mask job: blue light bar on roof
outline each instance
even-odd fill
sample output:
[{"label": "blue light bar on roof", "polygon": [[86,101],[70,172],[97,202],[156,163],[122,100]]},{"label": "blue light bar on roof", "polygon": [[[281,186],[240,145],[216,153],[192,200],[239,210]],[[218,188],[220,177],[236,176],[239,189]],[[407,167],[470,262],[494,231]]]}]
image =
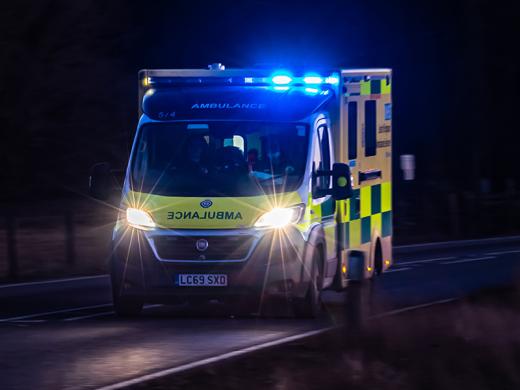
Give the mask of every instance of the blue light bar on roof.
[{"label": "blue light bar on roof", "polygon": [[289,71],[283,70],[279,70],[268,76],[261,76],[259,77],[246,75],[246,76],[217,77],[213,76],[208,77],[204,76],[199,77],[195,76],[186,77],[180,76],[147,76],[142,79],[142,86],[146,88],[153,87],[171,87],[177,85],[199,85],[203,84],[210,85],[259,85],[290,86],[292,87],[300,85],[316,88],[320,86],[324,87],[328,85],[334,87],[338,85],[340,81],[340,76],[336,73],[329,74],[328,76],[323,76],[317,73],[308,73],[302,76],[293,76]]},{"label": "blue light bar on roof", "polygon": [[280,74],[272,77],[271,81],[275,84],[280,85],[286,85],[291,83],[293,79],[289,76],[284,74]]},{"label": "blue light bar on roof", "polygon": [[325,79],[325,83],[332,85],[338,85],[339,83],[339,78],[338,76],[333,74],[334,75],[331,75]]},{"label": "blue light bar on roof", "polygon": [[323,78],[317,75],[308,75],[304,77],[303,80],[305,84],[319,84],[323,83]]},{"label": "blue light bar on roof", "polygon": [[309,94],[315,94],[319,93],[319,89],[317,88],[313,88],[307,87],[306,89],[305,87],[305,92]]}]

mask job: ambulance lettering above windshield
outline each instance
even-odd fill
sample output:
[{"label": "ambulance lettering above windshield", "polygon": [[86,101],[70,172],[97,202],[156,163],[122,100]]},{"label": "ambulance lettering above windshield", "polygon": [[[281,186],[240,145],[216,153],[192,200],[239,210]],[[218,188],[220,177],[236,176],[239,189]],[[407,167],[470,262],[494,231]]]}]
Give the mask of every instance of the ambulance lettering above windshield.
[{"label": "ambulance lettering above windshield", "polygon": [[228,220],[242,220],[243,218],[240,212],[230,211],[205,211],[201,212],[195,211],[171,211],[167,213],[167,219],[170,220]]},{"label": "ambulance lettering above windshield", "polygon": [[191,106],[191,109],[220,109],[224,110],[229,109],[244,109],[261,110],[266,108],[266,104],[260,103],[196,103]]}]

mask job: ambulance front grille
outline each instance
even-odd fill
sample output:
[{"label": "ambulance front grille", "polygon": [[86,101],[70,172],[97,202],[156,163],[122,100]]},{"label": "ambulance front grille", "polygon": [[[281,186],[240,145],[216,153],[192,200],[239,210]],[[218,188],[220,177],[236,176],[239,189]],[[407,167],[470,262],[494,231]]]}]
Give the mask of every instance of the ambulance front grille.
[{"label": "ambulance front grille", "polygon": [[[240,260],[245,260],[249,253],[254,242],[254,236],[163,236],[154,238],[154,242],[157,253],[162,260],[184,260],[203,261],[207,260],[211,261]],[[197,240],[207,240],[207,249],[201,250],[197,249]]]}]

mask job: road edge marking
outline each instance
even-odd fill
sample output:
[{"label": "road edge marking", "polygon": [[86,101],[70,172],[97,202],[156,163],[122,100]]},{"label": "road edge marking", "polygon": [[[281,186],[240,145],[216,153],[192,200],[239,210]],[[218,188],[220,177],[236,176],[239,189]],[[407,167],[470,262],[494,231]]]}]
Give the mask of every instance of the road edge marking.
[{"label": "road edge marking", "polygon": [[339,328],[339,326],[333,326],[306,332],[259,344],[206,358],[192,362],[183,364],[179,366],[170,368],[147,374],[131,379],[105,386],[96,388],[96,390],[110,390],[121,389],[129,386],[156,379],[169,375],[185,371],[202,366],[236,357],[267,348],[284,344],[305,338],[324,333],[334,329]]},{"label": "road edge marking", "polygon": [[385,312],[375,315],[369,317],[370,320],[378,319],[387,317],[411,311],[418,309],[429,307],[441,304],[450,303],[459,300],[459,298],[449,298],[416,305],[406,307]]},{"label": "road edge marking", "polygon": [[[175,374],[206,365],[222,361],[274,346],[280,345],[321,334],[333,330],[341,328],[344,325],[335,325],[286,337],[279,339],[217,355],[200,360],[165,369],[131,379],[100,387],[94,388],[97,390],[113,390],[122,389],[126,387],[139,384],[147,381],[161,378],[170,375]],[[450,298],[412,306],[411,306],[378,314],[367,319],[371,320],[386,317],[435,305],[453,302],[459,300],[459,298]]]},{"label": "road edge marking", "polygon": [[107,278],[110,276],[107,274],[100,275],[96,275],[77,277],[58,279],[54,279],[38,281],[30,282],[13,283],[7,284],[0,284],[0,289],[9,288],[14,288],[27,286],[38,285],[50,284],[61,283],[74,282],[82,280],[86,280],[102,278]]},{"label": "road edge marking", "polygon": [[87,306],[74,308],[64,309],[46,312],[36,313],[18,316],[6,318],[0,318],[0,323],[16,321],[25,319],[34,318],[50,315],[77,311],[84,310],[94,309],[104,307],[111,307],[114,305],[111,303],[106,303],[108,304],[103,304]]},{"label": "road edge marking", "polygon": [[457,257],[455,256],[448,256],[446,257],[442,257],[426,259],[407,261],[400,261],[394,264],[395,266],[400,265],[418,264],[425,263],[432,263],[438,261],[442,261],[446,260],[457,259]]},{"label": "road edge marking", "polygon": [[400,253],[412,252],[417,249],[432,249],[439,248],[439,249],[455,247],[459,245],[477,246],[483,244],[506,242],[513,242],[517,241],[520,242],[520,236],[506,236],[502,237],[495,237],[479,239],[460,240],[446,241],[427,243],[411,244],[405,245],[399,245],[393,246],[394,253]]},{"label": "road edge marking", "polygon": [[411,267],[405,267],[403,268],[392,268],[385,271],[384,270],[384,274],[399,272],[412,270],[415,268]]},{"label": "road edge marking", "polygon": [[481,261],[486,260],[495,259],[498,257],[494,256],[483,256],[485,257],[469,258],[451,261],[449,262],[443,262],[440,264],[444,265],[448,265],[455,264],[472,262],[477,261]]}]

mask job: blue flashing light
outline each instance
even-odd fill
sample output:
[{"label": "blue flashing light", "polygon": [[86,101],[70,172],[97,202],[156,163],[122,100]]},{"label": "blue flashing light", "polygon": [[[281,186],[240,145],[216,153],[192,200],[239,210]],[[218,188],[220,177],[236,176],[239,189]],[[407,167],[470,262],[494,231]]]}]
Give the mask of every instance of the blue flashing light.
[{"label": "blue flashing light", "polygon": [[277,91],[285,91],[289,90],[290,87],[288,86],[274,86],[273,89]]},{"label": "blue flashing light", "polygon": [[338,85],[339,83],[339,77],[336,75],[331,75],[325,79],[325,83],[332,85]]},{"label": "blue flashing light", "polygon": [[244,79],[244,83],[253,83],[253,78],[251,77],[245,77]]},{"label": "blue flashing light", "polygon": [[319,93],[319,89],[315,88],[313,88],[307,87],[306,89],[305,87],[305,92],[311,94],[315,94]]},{"label": "blue flashing light", "polygon": [[313,75],[308,75],[303,78],[304,83],[307,84],[321,84],[323,81],[322,77]]},{"label": "blue flashing light", "polygon": [[289,76],[285,74],[280,74],[273,76],[271,80],[272,82],[273,83],[279,85],[286,85],[291,83],[293,79]]}]

